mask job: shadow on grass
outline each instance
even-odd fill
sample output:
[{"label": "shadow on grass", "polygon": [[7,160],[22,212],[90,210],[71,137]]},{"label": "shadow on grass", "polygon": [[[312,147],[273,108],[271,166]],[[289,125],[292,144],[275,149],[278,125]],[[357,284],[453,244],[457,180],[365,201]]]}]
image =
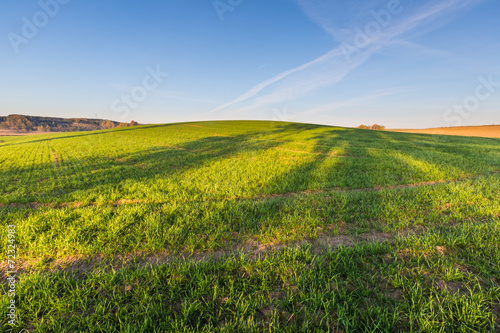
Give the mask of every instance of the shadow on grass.
[{"label": "shadow on grass", "polygon": [[[27,202],[41,200],[45,202],[77,193],[82,196],[99,197],[103,191],[119,191],[124,183],[144,183],[154,179],[177,179],[203,167],[211,168],[216,163],[227,163],[239,155],[252,164],[251,156],[261,156],[276,148],[286,148],[288,144],[300,143],[306,145],[307,152],[291,149],[279,152],[280,156],[300,157],[305,162],[285,169],[268,180],[256,195],[336,188],[369,188],[457,178],[472,175],[484,174],[500,169],[500,160],[495,145],[479,148],[470,146],[484,141],[477,139],[446,137],[444,141],[430,135],[385,132],[291,123],[277,123],[261,130],[230,136],[206,136],[171,146],[157,142],[149,142],[144,149],[129,152],[117,153],[114,157],[98,156],[67,157],[58,161],[58,169],[52,162],[36,167],[5,167],[0,170],[0,178],[5,195],[4,202]],[[89,143],[89,154],[94,146],[106,146],[106,133],[123,133],[151,128],[168,129],[173,124],[125,128],[118,131],[98,132],[54,138],[52,140],[81,136],[98,137],[97,141]],[[131,135],[132,140],[126,145],[135,145]],[[198,178],[193,184],[204,181]],[[275,163],[286,164],[286,160]]]}]

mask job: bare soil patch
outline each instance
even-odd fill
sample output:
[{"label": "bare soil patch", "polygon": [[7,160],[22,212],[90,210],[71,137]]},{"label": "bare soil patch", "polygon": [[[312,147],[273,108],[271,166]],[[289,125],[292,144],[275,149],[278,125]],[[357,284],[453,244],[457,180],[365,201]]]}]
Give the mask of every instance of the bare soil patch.
[{"label": "bare soil patch", "polygon": [[52,151],[52,154],[56,168],[59,168],[59,158],[58,154],[54,151]]},{"label": "bare soil patch", "polygon": [[61,133],[59,132],[22,132],[10,131],[2,130],[4,131],[0,131],[0,136],[20,136],[33,135],[46,134],[57,133]]},{"label": "bare soil patch", "polygon": [[347,157],[354,158],[358,158],[355,156],[351,156],[339,155],[334,152],[332,153],[327,153],[315,152],[305,151],[295,150],[278,147],[266,147],[264,148],[282,151],[297,153],[305,154],[320,155],[331,156],[347,158]]},{"label": "bare soil patch", "polygon": [[452,127],[435,128],[421,129],[391,129],[387,131],[410,133],[426,134],[443,135],[464,136],[483,137],[496,138],[500,138],[500,125],[487,125],[483,126],[474,126]]},{"label": "bare soil patch", "polygon": [[[98,267],[102,267],[106,269],[121,270],[133,267],[140,268],[172,262],[179,260],[191,260],[195,262],[200,262],[206,260],[217,260],[222,257],[239,253],[245,253],[254,258],[262,254],[282,250],[286,248],[310,245],[312,253],[319,254],[322,250],[353,246],[357,244],[389,241],[397,235],[395,234],[368,233],[357,237],[345,235],[332,236],[322,235],[315,239],[308,239],[288,244],[278,243],[261,243],[254,238],[250,238],[242,244],[215,251],[197,252],[192,253],[182,252],[169,252],[149,253],[139,252],[127,254],[119,254],[112,256],[99,255],[88,256],[80,255],[65,256],[57,258],[34,258],[27,260],[18,260],[16,263],[18,275],[29,274],[35,271],[50,272],[63,272],[74,273],[77,277],[81,277]],[[7,271],[7,261],[1,261],[0,266],[0,276],[5,276]]]}]

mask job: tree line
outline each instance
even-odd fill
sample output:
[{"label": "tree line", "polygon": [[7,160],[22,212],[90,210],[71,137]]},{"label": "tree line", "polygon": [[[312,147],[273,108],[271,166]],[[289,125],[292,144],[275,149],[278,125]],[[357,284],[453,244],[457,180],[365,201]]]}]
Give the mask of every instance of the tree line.
[{"label": "tree line", "polygon": [[64,118],[44,117],[19,115],[13,114],[15,115],[0,116],[0,130],[6,130],[20,132],[32,132],[36,131],[41,132],[53,132],[76,131],[83,131],[107,129],[122,127],[136,126],[140,124],[132,120],[130,123],[121,122],[117,122],[109,120],[97,119],[75,118]]},{"label": "tree line", "polygon": [[375,124],[373,125],[361,125],[356,128],[360,129],[364,129],[379,130],[385,130],[386,127],[382,125]]}]

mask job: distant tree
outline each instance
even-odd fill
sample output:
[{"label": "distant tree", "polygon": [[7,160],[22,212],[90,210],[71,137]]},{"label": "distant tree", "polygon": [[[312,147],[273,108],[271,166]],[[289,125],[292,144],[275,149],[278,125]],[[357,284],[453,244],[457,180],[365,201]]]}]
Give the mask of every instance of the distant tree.
[{"label": "distant tree", "polygon": [[109,120],[103,120],[105,121],[101,121],[100,126],[104,129],[111,129],[115,127],[115,123]]},{"label": "distant tree", "polygon": [[40,132],[46,132],[50,131],[50,127],[47,125],[39,125],[38,127],[37,125],[37,130]]},{"label": "distant tree", "polygon": [[139,124],[139,123],[133,120],[130,122],[130,126],[138,126]]},{"label": "distant tree", "polygon": [[119,128],[128,127],[129,125],[129,123],[122,122],[120,123],[119,123],[117,127]]},{"label": "distant tree", "polygon": [[10,115],[8,116],[7,117],[6,122],[11,130],[22,131],[27,131],[32,130],[33,124],[30,122],[26,116],[18,115]]},{"label": "distant tree", "polygon": [[369,126],[365,125],[361,125],[356,128],[360,129],[364,129],[379,130],[385,130],[385,126],[376,124]]},{"label": "distant tree", "polygon": [[385,130],[385,126],[376,124],[375,124],[370,128],[373,130]]}]

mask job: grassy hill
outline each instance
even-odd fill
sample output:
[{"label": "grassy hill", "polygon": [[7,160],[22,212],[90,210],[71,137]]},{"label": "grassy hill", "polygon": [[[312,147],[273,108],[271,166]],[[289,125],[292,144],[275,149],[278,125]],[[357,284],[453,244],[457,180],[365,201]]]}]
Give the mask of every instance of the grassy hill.
[{"label": "grassy hill", "polygon": [[[1,274],[7,275],[9,245],[15,244],[18,282],[16,300],[19,327],[44,331],[233,332],[275,331],[303,332],[337,330],[342,331],[499,331],[500,325],[500,139],[452,137],[365,130],[295,123],[247,121],[223,121],[140,126],[100,131],[47,134],[21,137],[0,137],[0,237],[11,242],[1,242]],[[0,303],[0,328],[7,323],[8,286],[4,283]],[[9,236],[9,224],[15,231],[15,236]]]}]

